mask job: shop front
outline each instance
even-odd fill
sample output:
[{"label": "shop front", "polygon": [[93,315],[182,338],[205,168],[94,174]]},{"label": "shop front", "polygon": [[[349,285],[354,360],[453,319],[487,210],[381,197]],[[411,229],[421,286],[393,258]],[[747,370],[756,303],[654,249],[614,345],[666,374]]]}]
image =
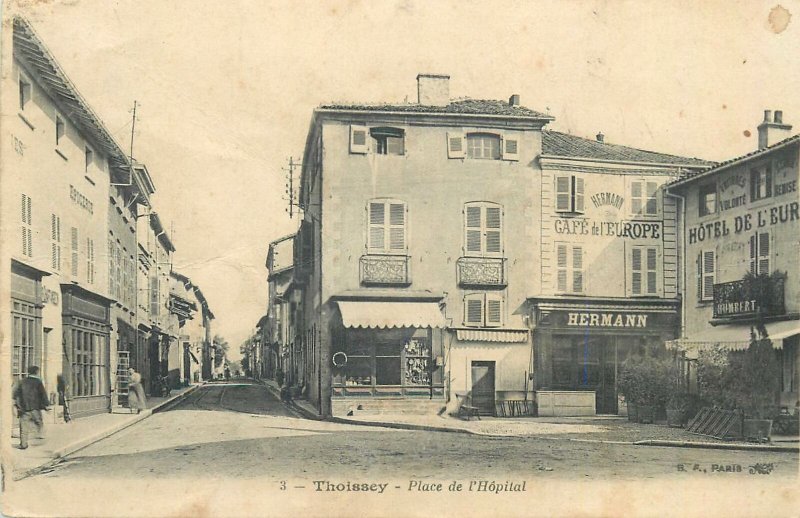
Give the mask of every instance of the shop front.
[{"label": "shop front", "polygon": [[70,411],[73,417],[82,417],[111,411],[110,349],[109,345],[110,325],[110,300],[73,284],[62,284],[62,326],[65,356],[64,369],[69,383]]},{"label": "shop front", "polygon": [[14,382],[26,375],[28,367],[35,365],[43,368],[42,311],[43,304],[42,297],[42,277],[49,274],[12,259],[11,280],[11,305],[12,341],[11,372]]},{"label": "shop front", "polygon": [[444,319],[437,302],[338,301],[338,317],[334,319],[331,335],[333,340],[331,356],[332,401],[334,416],[357,408],[382,411],[388,409],[425,412],[444,404],[444,360],[442,342]]},{"label": "shop front", "polygon": [[617,381],[621,366],[627,357],[662,350],[666,341],[676,337],[679,325],[678,304],[674,301],[663,300],[595,299],[591,300],[535,299],[533,303],[534,311],[534,382],[536,389],[538,415],[584,415],[624,413],[626,409],[620,403]]}]

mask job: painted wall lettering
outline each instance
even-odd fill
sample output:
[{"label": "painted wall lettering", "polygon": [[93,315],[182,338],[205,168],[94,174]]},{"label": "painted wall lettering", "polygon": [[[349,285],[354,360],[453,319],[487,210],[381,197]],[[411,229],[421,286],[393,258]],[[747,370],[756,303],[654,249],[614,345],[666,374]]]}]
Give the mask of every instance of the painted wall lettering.
[{"label": "painted wall lettering", "polygon": [[790,203],[763,209],[756,212],[737,216],[730,220],[723,220],[701,224],[688,229],[688,240],[690,244],[716,239],[730,234],[731,230],[736,234],[750,231],[755,228],[777,225],[800,220],[800,202],[792,202]]},{"label": "painted wall lettering", "polygon": [[601,192],[591,196],[591,199],[595,207],[600,207],[606,205],[612,206],[620,210],[624,202],[624,198],[618,194],[606,192]]},{"label": "painted wall lettering", "polygon": [[557,234],[566,235],[581,235],[604,236],[637,239],[661,239],[661,222],[650,222],[622,221],[618,222],[598,221],[587,219],[563,219],[559,218],[554,220],[554,230]]},{"label": "painted wall lettering", "polygon": [[77,190],[74,186],[70,185],[70,198],[72,202],[78,205],[85,210],[90,214],[93,214],[93,205],[91,201]]}]

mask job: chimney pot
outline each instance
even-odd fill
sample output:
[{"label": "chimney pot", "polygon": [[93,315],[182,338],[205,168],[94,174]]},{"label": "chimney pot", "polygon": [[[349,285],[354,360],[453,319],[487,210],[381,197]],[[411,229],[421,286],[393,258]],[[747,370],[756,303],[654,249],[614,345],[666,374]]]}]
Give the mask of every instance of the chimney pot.
[{"label": "chimney pot", "polygon": [[774,122],[777,124],[782,124],[782,114],[783,114],[782,110],[776,110],[774,113]]},{"label": "chimney pot", "polygon": [[764,122],[771,122],[771,110],[764,110]]},{"label": "chimney pot", "polygon": [[512,106],[519,106],[520,104],[520,95],[518,94],[513,94],[509,99],[509,105]]},{"label": "chimney pot", "polygon": [[773,118],[772,110],[764,110],[764,121],[758,125],[758,149],[763,149],[773,145],[791,136],[791,132],[792,126],[783,122],[783,114],[782,110],[775,110]]},{"label": "chimney pot", "polygon": [[598,132],[596,136],[596,138],[597,142],[602,143],[604,143],[604,135],[602,132]]}]

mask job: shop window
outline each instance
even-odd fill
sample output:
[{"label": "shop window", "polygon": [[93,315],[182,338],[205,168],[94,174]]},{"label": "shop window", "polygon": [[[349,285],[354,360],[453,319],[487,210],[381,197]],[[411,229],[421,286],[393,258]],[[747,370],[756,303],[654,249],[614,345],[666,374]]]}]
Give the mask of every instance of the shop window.
[{"label": "shop window", "polygon": [[30,197],[25,194],[21,194],[21,229],[22,243],[21,252],[23,256],[29,257],[33,257],[32,242],[32,202]]},{"label": "shop window", "polygon": [[466,256],[489,256],[498,257],[503,255],[502,243],[503,243],[502,207],[494,203],[486,202],[473,202],[465,204],[464,213],[465,217],[464,226],[464,247]]},{"label": "shop window", "polygon": [[58,271],[61,269],[61,232],[60,217],[54,214],[51,214],[51,266],[53,270]]},{"label": "shop window", "polygon": [[770,272],[770,234],[767,232],[759,232],[751,235],[749,243],[750,259],[749,271],[754,275],[768,275]]},{"label": "shop window", "polygon": [[751,201],[755,201],[767,198],[772,196],[772,173],[771,165],[764,165],[758,168],[750,170],[750,193]]},{"label": "shop window", "polygon": [[12,374],[15,379],[19,379],[25,375],[29,366],[34,365],[40,365],[41,357],[37,342],[37,321],[35,305],[12,299]]},{"label": "shop window", "polygon": [[31,99],[32,89],[32,84],[24,75],[20,74],[19,81],[19,107],[21,111],[24,111],[26,106]]},{"label": "shop window", "polygon": [[631,273],[630,282],[630,294],[634,296],[651,295],[657,295],[659,290],[659,274],[658,261],[659,251],[657,247],[645,246],[632,246],[631,253],[630,269]]},{"label": "shop window", "polygon": [[563,337],[552,340],[552,385],[556,388],[573,388],[575,375],[575,362],[573,352],[573,345],[571,339]]},{"label": "shop window", "polygon": [[560,175],[555,177],[556,203],[556,212],[563,213],[584,214],[584,179],[575,175]]},{"label": "shop window", "polygon": [[367,210],[368,227],[367,246],[368,253],[399,254],[405,253],[407,249],[407,207],[405,202],[394,200],[373,200],[368,203]]},{"label": "shop window", "polygon": [[103,395],[107,393],[105,369],[107,368],[107,359],[106,343],[107,337],[100,333],[101,325],[86,321],[82,321],[87,327],[76,327],[70,326],[69,331],[71,339],[73,357],[72,358],[72,380],[73,396],[80,397]]},{"label": "shop window", "polygon": [[701,186],[699,190],[699,216],[702,217],[716,213],[717,209],[717,199],[716,184],[706,184],[708,185]]},{"label": "shop window", "polygon": [[370,128],[370,134],[373,140],[374,150],[375,154],[388,155],[403,155],[405,150],[404,134],[404,130],[398,128],[384,127]]},{"label": "shop window", "polygon": [[585,288],[583,281],[583,253],[582,246],[565,243],[555,243],[556,253],[556,271],[557,283],[556,288],[558,292],[565,293],[583,293]]},{"label": "shop window", "polygon": [[472,327],[498,327],[503,325],[504,319],[504,307],[502,295],[494,293],[478,293],[466,295],[464,299],[464,325]]},{"label": "shop window", "polygon": [[698,296],[698,300],[703,301],[708,301],[713,300],[713,288],[716,281],[716,254],[714,250],[701,252],[697,258]]},{"label": "shop window", "polygon": [[631,210],[633,215],[645,215],[649,216],[658,214],[657,192],[658,188],[657,182],[644,180],[635,180],[631,182]]}]

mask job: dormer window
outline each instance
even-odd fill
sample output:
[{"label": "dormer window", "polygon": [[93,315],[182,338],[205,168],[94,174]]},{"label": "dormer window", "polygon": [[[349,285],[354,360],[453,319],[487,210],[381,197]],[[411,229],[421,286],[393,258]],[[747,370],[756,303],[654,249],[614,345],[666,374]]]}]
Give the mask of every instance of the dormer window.
[{"label": "dormer window", "polygon": [[375,154],[390,155],[404,155],[405,148],[404,141],[404,130],[398,128],[384,127],[376,127],[369,130],[373,140],[374,150]]},{"label": "dormer window", "polygon": [[473,133],[466,136],[467,144],[467,157],[471,159],[485,159],[500,160],[500,146],[501,140],[499,136],[494,134]]}]

